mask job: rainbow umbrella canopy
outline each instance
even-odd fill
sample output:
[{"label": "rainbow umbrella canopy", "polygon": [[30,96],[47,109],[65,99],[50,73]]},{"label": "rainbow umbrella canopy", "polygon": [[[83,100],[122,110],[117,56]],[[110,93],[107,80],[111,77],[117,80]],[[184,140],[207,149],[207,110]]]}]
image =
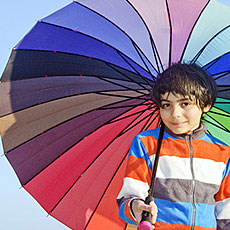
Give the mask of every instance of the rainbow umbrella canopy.
[{"label": "rainbow umbrella canopy", "polygon": [[211,74],[218,86],[218,97],[213,109],[203,118],[209,133],[230,145],[230,41],[230,3],[226,0],[147,0],[143,1],[133,0],[79,0],[70,4],[38,22],[13,49],[9,60],[1,79],[0,88],[1,103],[0,107],[0,127],[5,155],[14,169],[22,185],[48,213],[72,229],[105,229],[116,230],[129,228],[119,217],[115,199],[121,187],[129,146],[134,136],[143,130],[157,127],[159,120],[159,113],[156,107],[150,100],[149,91],[158,74],[174,62],[192,62],[200,65]]}]

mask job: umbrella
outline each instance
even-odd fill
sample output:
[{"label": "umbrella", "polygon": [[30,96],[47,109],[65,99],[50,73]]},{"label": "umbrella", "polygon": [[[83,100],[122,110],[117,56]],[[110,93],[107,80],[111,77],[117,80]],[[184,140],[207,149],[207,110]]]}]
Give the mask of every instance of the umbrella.
[{"label": "umbrella", "polygon": [[0,83],[1,106],[0,113],[0,128],[5,155],[14,169],[24,189],[29,192],[49,214],[72,229],[131,229],[118,216],[118,209],[116,205],[116,197],[121,187],[126,164],[128,150],[132,139],[140,131],[157,127],[159,120],[159,112],[150,99],[149,91],[158,74],[174,62],[196,62],[209,72],[218,85],[218,97],[213,109],[203,118],[210,133],[230,145],[230,124],[229,120],[230,106],[230,42],[230,4],[225,0],[200,0],[199,2],[192,0],[181,1],[177,0],[146,0],[141,2],[136,0],[97,0],[77,0],[38,22],[13,49]]}]

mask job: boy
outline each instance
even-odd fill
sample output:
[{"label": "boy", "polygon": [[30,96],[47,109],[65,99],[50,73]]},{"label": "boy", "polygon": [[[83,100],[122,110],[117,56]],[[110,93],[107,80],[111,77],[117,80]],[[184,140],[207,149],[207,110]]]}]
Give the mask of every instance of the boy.
[{"label": "boy", "polygon": [[127,167],[122,188],[117,198],[120,217],[128,223],[137,225],[140,223],[143,210],[150,212],[152,215],[152,222],[153,226],[156,230],[161,229],[179,230],[190,229],[200,230],[209,229],[230,230],[230,148],[222,142],[210,135],[206,133],[206,126],[200,123],[202,115],[210,110],[216,100],[217,92],[216,86],[214,80],[201,68],[194,64],[182,64],[178,63],[173,65],[163,72],[157,79],[152,89],[151,95],[153,100],[159,108],[161,119],[165,125],[165,129],[161,147],[154,194],[154,202],[147,206],[143,201],[147,195],[152,175],[152,166],[154,161],[157,145],[157,139],[159,135],[159,128],[142,132],[133,139],[130,149]]}]

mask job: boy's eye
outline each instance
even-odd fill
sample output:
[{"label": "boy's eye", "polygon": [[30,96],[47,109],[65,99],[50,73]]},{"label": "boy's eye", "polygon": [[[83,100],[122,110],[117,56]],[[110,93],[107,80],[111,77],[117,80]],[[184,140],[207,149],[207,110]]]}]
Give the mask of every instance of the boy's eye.
[{"label": "boy's eye", "polygon": [[163,108],[167,108],[171,105],[168,103],[163,103],[165,104],[161,104],[161,108],[165,109]]},{"label": "boy's eye", "polygon": [[189,104],[188,102],[185,102],[181,105],[186,106],[190,105]]}]

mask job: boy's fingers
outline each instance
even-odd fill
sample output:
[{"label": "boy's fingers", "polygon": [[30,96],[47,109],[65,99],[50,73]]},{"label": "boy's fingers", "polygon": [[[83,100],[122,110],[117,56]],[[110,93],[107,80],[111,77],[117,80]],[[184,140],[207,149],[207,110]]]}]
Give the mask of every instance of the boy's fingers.
[{"label": "boy's fingers", "polygon": [[142,217],[142,213],[143,207],[142,209],[144,202],[145,201],[139,200],[134,200],[133,203],[132,208],[135,216],[138,223],[140,223]]},{"label": "boy's fingers", "polygon": [[153,209],[150,205],[148,205],[143,202],[144,203],[139,204],[140,211],[141,210],[146,211],[152,213]]},{"label": "boy's fingers", "polygon": [[134,202],[133,200],[133,210],[135,214],[137,221],[140,222],[142,216],[142,212],[145,211],[150,212],[152,216],[152,224],[155,224],[156,222],[157,214],[158,210],[156,205],[154,201],[150,202],[150,204],[148,205],[144,203],[145,202],[139,200],[135,200]]},{"label": "boy's fingers", "polygon": [[151,209],[152,219],[152,223],[155,224],[156,222],[158,210],[156,205],[154,201],[150,202],[150,204],[152,211]]}]

